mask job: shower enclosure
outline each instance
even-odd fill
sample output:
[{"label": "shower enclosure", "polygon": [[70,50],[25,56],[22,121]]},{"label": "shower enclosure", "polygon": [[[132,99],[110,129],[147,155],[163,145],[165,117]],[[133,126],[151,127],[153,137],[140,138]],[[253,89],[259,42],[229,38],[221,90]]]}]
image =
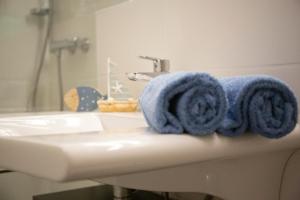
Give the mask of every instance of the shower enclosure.
[{"label": "shower enclosure", "polygon": [[51,41],[50,35],[52,32],[53,8],[53,0],[39,0],[39,7],[31,9],[31,14],[40,18],[45,18],[45,26],[44,30],[40,32],[41,36],[41,40],[39,42],[40,47],[41,51],[39,55],[38,53],[36,59],[37,60],[36,64],[37,64],[35,73],[33,74],[32,91],[29,95],[27,111],[36,111],[36,106],[38,87],[41,75],[42,70],[45,64],[45,59],[47,47],[49,44],[50,48],[50,52],[56,53],[57,61],[57,70],[58,88],[59,110],[63,111],[64,108],[63,103],[63,95],[64,93],[62,69],[62,51],[66,49],[71,53],[74,54],[77,48],[81,47],[84,52],[87,52],[89,48],[89,42],[88,38],[80,39],[76,37],[70,40],[66,39],[58,41]]},{"label": "shower enclosure", "polygon": [[63,94],[70,89],[79,86],[88,86],[97,88],[97,84],[98,80],[97,73],[95,43],[96,31],[94,15],[95,11],[102,8],[122,1],[88,0],[30,0],[26,1],[10,0],[0,0],[0,98],[0,113],[23,112],[60,111],[64,110],[63,99]]}]

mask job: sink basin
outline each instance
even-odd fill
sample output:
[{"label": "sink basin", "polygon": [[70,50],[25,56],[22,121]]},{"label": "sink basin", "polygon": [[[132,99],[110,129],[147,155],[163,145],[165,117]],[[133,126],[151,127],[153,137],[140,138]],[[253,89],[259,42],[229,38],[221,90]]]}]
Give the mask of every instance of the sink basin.
[{"label": "sink basin", "polygon": [[291,170],[287,164],[295,159],[293,166],[300,166],[300,153],[296,152],[300,145],[300,129],[298,125],[290,135],[279,139],[271,140],[251,133],[235,138],[222,137],[216,134],[203,137],[197,137],[184,134],[158,134],[148,128],[141,113],[47,113],[39,115],[5,116],[0,117],[0,167],[55,181],[67,181],[89,179],[96,179],[102,182],[132,188],[148,190],[192,192],[204,192],[232,200],[241,199],[245,200],[252,199],[276,200],[283,174],[287,173],[287,180],[292,179],[294,187],[288,186],[283,194],[292,194],[296,193],[300,195],[296,186],[300,185],[300,178],[296,173],[296,168]]},{"label": "sink basin", "polygon": [[0,116],[0,137],[25,136],[41,135],[62,134],[66,134],[82,132],[100,131],[104,129],[100,121],[98,116],[94,114],[64,114],[52,113],[50,114],[45,114],[17,115],[10,115],[6,116],[4,115]]},{"label": "sink basin", "polygon": [[[95,154],[102,154],[106,152],[121,149],[125,146],[131,145],[137,143],[133,140],[127,139],[121,139],[126,135],[131,134],[145,128],[146,124],[141,113],[51,113],[37,114],[34,113],[25,115],[24,114],[16,115],[0,115],[0,167],[11,170],[23,172],[29,174],[43,178],[59,181],[65,181],[77,179],[69,176],[70,162],[80,149],[83,148],[90,151],[94,148],[101,149],[102,153],[95,151]],[[88,158],[85,153],[81,155]],[[124,135],[122,136],[113,136],[115,135]]]},{"label": "sink basin", "polygon": [[[6,116],[4,115],[0,115],[0,137],[15,136],[25,136],[42,135],[65,134],[93,132],[97,132],[107,130],[129,129],[133,127],[145,127],[146,124],[142,118],[141,114],[111,114],[103,113],[105,114],[91,113],[45,113],[47,114],[11,115]],[[118,124],[115,123],[117,118]]]}]

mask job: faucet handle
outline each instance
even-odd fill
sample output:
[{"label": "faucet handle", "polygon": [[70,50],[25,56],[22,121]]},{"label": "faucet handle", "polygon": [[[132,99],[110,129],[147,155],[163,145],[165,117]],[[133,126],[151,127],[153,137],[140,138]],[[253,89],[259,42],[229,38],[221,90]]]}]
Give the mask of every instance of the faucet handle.
[{"label": "faucet handle", "polygon": [[144,59],[150,60],[154,62],[158,62],[160,59],[161,61],[161,59],[153,57],[147,56],[138,56],[139,58]]},{"label": "faucet handle", "polygon": [[138,56],[139,58],[153,61],[153,67],[154,65],[153,71],[156,72],[169,72],[170,64],[169,60],[165,59],[163,59],[147,56]]}]

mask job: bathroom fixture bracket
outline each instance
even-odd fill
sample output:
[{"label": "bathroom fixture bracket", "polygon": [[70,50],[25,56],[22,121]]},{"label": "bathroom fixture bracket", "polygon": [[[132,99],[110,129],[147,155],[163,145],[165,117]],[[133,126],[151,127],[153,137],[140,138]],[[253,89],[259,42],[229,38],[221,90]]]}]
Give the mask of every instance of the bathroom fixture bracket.
[{"label": "bathroom fixture bracket", "polygon": [[131,193],[130,189],[128,189],[118,186],[113,186],[113,192],[114,200],[128,200],[132,199],[130,197],[130,191]]},{"label": "bathroom fixture bracket", "polygon": [[39,7],[33,8],[30,10],[30,14],[32,15],[39,16],[44,16],[49,15],[50,11],[51,11],[50,6],[50,1],[52,0],[40,0],[39,3]]}]

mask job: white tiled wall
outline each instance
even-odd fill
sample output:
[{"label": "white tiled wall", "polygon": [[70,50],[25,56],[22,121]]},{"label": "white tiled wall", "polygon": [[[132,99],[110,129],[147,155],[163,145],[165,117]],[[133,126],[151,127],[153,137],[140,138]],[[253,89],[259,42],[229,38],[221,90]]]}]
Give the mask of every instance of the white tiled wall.
[{"label": "white tiled wall", "polygon": [[[91,46],[87,53],[83,53],[79,50],[75,54],[71,54],[68,52],[63,52],[62,57],[62,68],[64,88],[64,92],[67,92],[68,90],[77,86],[86,86],[97,87],[97,81],[103,77],[98,76],[97,71],[96,39],[95,12],[100,9],[114,5],[126,0],[54,0],[53,38],[55,40],[69,39],[75,36],[80,37],[87,37],[90,41]],[[42,88],[39,97],[38,96],[40,110],[57,110],[59,105],[58,92],[57,69],[57,64],[56,55],[50,53],[47,69],[48,71],[49,81],[45,83],[48,87]],[[49,94],[45,98],[44,90],[47,90]]]},{"label": "white tiled wall", "polygon": [[[97,51],[99,74],[106,75],[106,58],[109,57],[119,64],[119,71],[124,72],[152,71],[152,66],[150,62],[138,59],[138,54],[170,59],[171,63],[171,71],[193,70],[210,72],[217,76],[262,73],[278,76],[288,82],[300,97],[300,81],[297,77],[300,72],[300,19],[300,0],[226,0],[222,1],[205,0],[132,0],[97,12]],[[128,82],[129,86],[136,97],[143,87],[144,83]],[[99,83],[99,87],[105,84],[105,80]]]},{"label": "white tiled wall", "polygon": [[[26,106],[32,87],[32,81],[34,77],[36,54],[40,53],[39,44],[40,34],[44,29],[43,18],[30,15],[30,10],[38,6],[38,0],[28,0],[24,1],[14,0],[0,0],[0,80],[1,84],[0,89],[0,107],[0,112],[22,112],[26,110]],[[91,42],[91,47],[88,53],[77,52],[76,54],[72,55],[67,52],[63,52],[62,58],[63,78],[65,91],[79,85],[85,85],[95,87],[99,78],[97,74],[96,54],[95,19],[94,13],[98,10],[124,1],[125,0],[54,0],[54,14],[52,36],[52,40],[59,40],[76,36],[89,38]],[[43,70],[38,92],[37,105],[39,111],[53,110],[57,110],[58,108],[57,64],[56,56],[48,53]]]},{"label": "white tiled wall", "polygon": [[29,88],[29,84],[34,66],[37,42],[39,27],[38,22],[35,18],[28,15],[30,9],[36,4],[35,0],[22,1],[14,0],[1,0],[0,3],[0,83],[0,112],[17,111],[24,111],[26,106],[26,99],[28,98]]},{"label": "white tiled wall", "polygon": [[[97,82],[99,78],[97,75],[96,54],[95,15],[96,10],[116,4],[125,0],[110,0],[112,1],[104,0],[54,0],[54,13],[53,26],[52,39],[57,40],[70,39],[74,37],[87,37],[90,41],[90,48],[88,52],[84,53],[80,51],[76,51],[74,54],[70,54],[67,50],[62,53],[62,68],[64,91],[65,92],[77,86],[86,86],[97,87]],[[57,72],[57,58],[55,54],[50,54],[46,68],[49,79],[44,83],[45,87],[44,88],[42,83],[39,91],[38,102],[39,110],[57,110],[59,106]],[[47,91],[48,95],[46,94],[45,90]]]}]

